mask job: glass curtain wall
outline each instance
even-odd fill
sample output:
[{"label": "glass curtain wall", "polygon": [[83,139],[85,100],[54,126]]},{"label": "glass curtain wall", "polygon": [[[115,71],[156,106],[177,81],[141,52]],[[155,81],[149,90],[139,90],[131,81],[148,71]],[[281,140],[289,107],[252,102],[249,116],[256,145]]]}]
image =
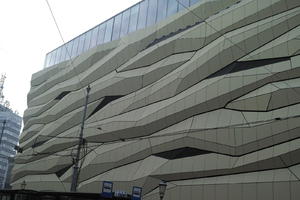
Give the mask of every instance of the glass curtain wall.
[{"label": "glass curtain wall", "polygon": [[94,47],[101,44],[115,40],[137,30],[150,26],[184,9],[202,0],[143,0],[122,12],[75,38],[64,45],[61,46],[46,55],[44,65],[45,68],[60,63],[64,61],[69,60]]}]

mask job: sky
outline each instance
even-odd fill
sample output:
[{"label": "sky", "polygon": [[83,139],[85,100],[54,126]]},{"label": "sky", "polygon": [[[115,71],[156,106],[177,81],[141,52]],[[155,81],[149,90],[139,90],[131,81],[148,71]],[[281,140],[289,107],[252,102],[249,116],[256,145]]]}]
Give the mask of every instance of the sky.
[{"label": "sky", "polygon": [[[10,109],[17,111],[21,117],[24,111],[27,107],[27,94],[30,89],[30,85],[31,75],[43,69],[45,54],[63,44],[45,0],[0,0],[0,7],[0,74],[6,74],[6,78],[3,91],[6,100],[10,101]],[[63,37],[66,42],[127,8],[141,0],[48,0],[60,29],[62,33]]]}]

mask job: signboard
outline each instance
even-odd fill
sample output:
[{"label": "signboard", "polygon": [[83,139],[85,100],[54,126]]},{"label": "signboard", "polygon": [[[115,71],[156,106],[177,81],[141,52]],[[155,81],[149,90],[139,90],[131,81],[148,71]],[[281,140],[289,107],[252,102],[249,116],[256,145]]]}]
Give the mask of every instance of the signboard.
[{"label": "signboard", "polygon": [[103,181],[102,190],[102,194],[100,194],[104,197],[108,198],[112,198],[113,196],[113,183],[108,181]]},{"label": "signboard", "polygon": [[139,187],[134,186],[132,190],[132,200],[141,200],[142,193],[142,189],[143,188]]}]

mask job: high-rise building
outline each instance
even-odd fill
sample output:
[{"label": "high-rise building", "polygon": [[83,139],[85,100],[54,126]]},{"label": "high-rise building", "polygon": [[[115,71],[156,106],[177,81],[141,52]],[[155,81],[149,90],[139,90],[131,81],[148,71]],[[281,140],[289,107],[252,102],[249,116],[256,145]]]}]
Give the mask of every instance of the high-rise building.
[{"label": "high-rise building", "polygon": [[162,179],[167,185],[165,200],[199,199],[230,200],[247,200],[300,199],[300,24],[300,0],[144,0],[138,3],[47,54],[44,69],[36,73],[32,77],[27,109],[24,114],[24,128],[19,145],[24,149],[22,154],[16,156],[12,186],[19,189],[25,180],[27,189],[42,190],[69,191],[72,178],[73,157],[77,146],[87,86],[91,87],[84,130],[85,146],[82,151],[78,190],[84,192],[101,192],[103,181],[112,181],[114,191],[131,192],[133,186],[141,186],[144,200],[158,199],[158,185]]},{"label": "high-rise building", "polygon": [[11,169],[13,165],[13,163],[14,157],[16,153],[15,148],[18,144],[20,131],[21,127],[22,118],[16,114],[11,110],[9,108],[5,107],[0,104],[0,189],[6,188],[9,187],[10,175]]}]

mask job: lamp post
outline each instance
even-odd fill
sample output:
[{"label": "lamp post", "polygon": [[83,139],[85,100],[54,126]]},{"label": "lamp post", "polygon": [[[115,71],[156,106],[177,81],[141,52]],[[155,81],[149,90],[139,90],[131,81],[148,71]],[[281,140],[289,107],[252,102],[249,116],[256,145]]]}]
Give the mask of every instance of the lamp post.
[{"label": "lamp post", "polygon": [[160,200],[163,200],[163,196],[164,197],[167,185],[166,182],[162,181],[159,183],[159,192]]},{"label": "lamp post", "polygon": [[21,185],[21,189],[24,190],[25,190],[26,186],[26,184],[25,180],[24,180]]},{"label": "lamp post", "polygon": [[86,94],[85,104],[84,107],[83,116],[81,124],[79,140],[78,143],[76,156],[74,160],[73,172],[72,177],[72,181],[70,190],[71,192],[75,192],[77,191],[77,187],[79,174],[79,167],[80,153],[82,146],[84,143],[83,132],[85,123],[87,108],[88,101],[89,97],[90,87],[88,84],[88,86],[86,89],[87,93]]}]

